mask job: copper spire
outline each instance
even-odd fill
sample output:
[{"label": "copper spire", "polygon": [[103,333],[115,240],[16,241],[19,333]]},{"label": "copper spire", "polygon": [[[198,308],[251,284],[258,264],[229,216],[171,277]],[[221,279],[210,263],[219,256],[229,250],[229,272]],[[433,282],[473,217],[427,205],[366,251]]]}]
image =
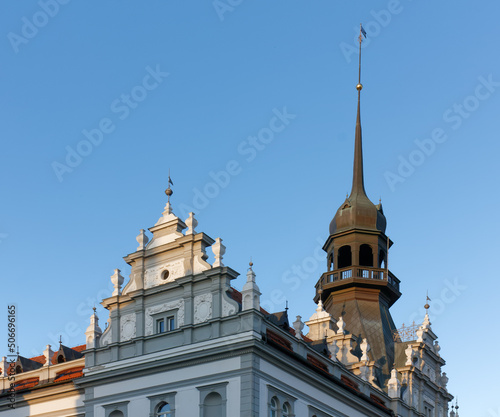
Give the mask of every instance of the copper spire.
[{"label": "copper spire", "polygon": [[363,162],[362,143],[362,137],[360,117],[360,94],[363,87],[360,81],[361,79],[361,46],[363,35],[366,37],[366,33],[360,24],[359,47],[359,62],[358,83],[356,87],[358,94],[357,115],[355,133],[355,146],[353,170],[353,181],[351,193],[351,196],[360,195],[367,196],[364,187]]}]

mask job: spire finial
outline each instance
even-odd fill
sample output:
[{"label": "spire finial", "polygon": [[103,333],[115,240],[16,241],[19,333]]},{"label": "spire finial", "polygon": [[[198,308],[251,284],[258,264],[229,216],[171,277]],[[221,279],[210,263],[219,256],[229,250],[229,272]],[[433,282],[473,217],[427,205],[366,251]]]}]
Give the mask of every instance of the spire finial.
[{"label": "spire finial", "polygon": [[360,23],[359,48],[359,62],[358,83],[356,87],[358,94],[357,116],[355,134],[355,151],[353,171],[353,181],[351,193],[351,196],[359,194],[366,196],[366,193],[364,189],[363,166],[362,143],[362,138],[360,116],[360,94],[363,87],[361,83],[361,46],[363,38],[367,34]]},{"label": "spire finial", "polygon": [[426,315],[428,312],[429,307],[430,309],[430,304],[429,306],[428,301],[432,301],[431,300],[428,295],[428,291],[427,290],[426,299],[426,305],[425,303],[424,307],[426,310]]},{"label": "spire finial", "polygon": [[171,189],[170,185],[174,185],[171,179],[170,174],[170,169],[169,167],[168,183],[168,187],[165,191],[166,196],[167,194],[168,199],[168,203],[170,203],[170,198],[173,193],[172,189]]}]

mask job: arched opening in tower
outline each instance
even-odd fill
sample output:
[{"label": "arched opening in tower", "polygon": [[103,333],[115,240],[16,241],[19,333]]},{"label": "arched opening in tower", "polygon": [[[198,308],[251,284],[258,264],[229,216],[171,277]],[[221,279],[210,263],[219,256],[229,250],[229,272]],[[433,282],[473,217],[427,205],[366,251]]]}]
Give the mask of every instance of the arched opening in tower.
[{"label": "arched opening in tower", "polygon": [[337,264],[339,269],[347,267],[352,265],[352,257],[351,248],[348,244],[344,246],[340,247],[338,253],[338,260]]},{"label": "arched opening in tower", "polygon": [[359,258],[359,265],[362,266],[366,266],[373,267],[373,252],[371,246],[366,244],[362,244],[360,247]]}]

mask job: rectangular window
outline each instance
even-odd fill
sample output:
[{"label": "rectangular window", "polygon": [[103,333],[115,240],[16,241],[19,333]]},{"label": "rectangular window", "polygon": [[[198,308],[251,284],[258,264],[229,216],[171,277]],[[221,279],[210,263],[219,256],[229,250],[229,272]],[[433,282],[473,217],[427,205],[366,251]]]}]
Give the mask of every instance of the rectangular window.
[{"label": "rectangular window", "polygon": [[167,318],[167,331],[171,331],[175,330],[175,318],[174,316],[170,316],[168,317]]},{"label": "rectangular window", "polygon": [[163,333],[165,330],[165,322],[163,318],[161,319],[157,319],[156,322],[156,333]]}]

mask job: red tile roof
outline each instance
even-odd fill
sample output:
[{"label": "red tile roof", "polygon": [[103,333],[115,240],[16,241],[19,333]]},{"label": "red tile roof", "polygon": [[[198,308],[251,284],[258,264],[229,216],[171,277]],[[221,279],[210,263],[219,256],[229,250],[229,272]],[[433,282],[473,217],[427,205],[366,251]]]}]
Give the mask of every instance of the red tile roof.
[{"label": "red tile roof", "polygon": [[78,352],[82,352],[82,351],[86,350],[86,344],[82,344],[84,345],[80,345],[75,347],[70,348]]},{"label": "red tile roof", "polygon": [[56,374],[56,379],[55,377],[54,382],[58,382],[63,381],[75,379],[80,377],[83,376],[83,370],[84,366],[80,366],[80,367],[73,368],[62,371]]},{"label": "red tile roof", "polygon": [[35,357],[29,358],[29,359],[33,361],[37,362],[41,364],[45,364],[46,360],[44,355],[40,355]]},{"label": "red tile roof", "polygon": [[267,328],[266,333],[266,334],[268,341],[271,341],[279,345],[292,352],[293,352],[292,346],[290,342],[276,333],[268,329]]},{"label": "red tile roof", "polygon": [[18,382],[17,384],[16,382],[15,389],[16,391],[33,388],[33,387],[37,385],[39,381],[39,377],[32,377],[34,378],[29,378]]}]

